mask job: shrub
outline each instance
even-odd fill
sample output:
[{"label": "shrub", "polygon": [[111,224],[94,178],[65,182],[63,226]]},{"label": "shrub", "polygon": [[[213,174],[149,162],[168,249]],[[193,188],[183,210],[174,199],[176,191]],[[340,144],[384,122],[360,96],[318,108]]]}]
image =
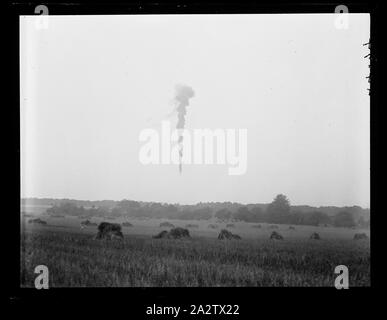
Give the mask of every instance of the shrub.
[{"label": "shrub", "polygon": [[115,239],[123,239],[123,235],[121,230],[121,226],[120,224],[104,222],[101,222],[98,226],[98,232],[96,236],[96,239],[106,239],[110,240]]},{"label": "shrub", "polygon": [[368,237],[366,233],[356,233],[354,236],[354,240],[363,240],[368,239]]},{"label": "shrub", "polygon": [[238,235],[234,234],[227,230],[223,229],[222,229],[218,236],[218,239],[221,240],[239,240],[242,238]]},{"label": "shrub", "polygon": [[310,236],[310,239],[319,240],[321,239],[319,234],[315,232]]},{"label": "shrub", "polygon": [[270,239],[275,240],[283,240],[283,236],[277,232],[275,231],[273,231],[270,237]]}]

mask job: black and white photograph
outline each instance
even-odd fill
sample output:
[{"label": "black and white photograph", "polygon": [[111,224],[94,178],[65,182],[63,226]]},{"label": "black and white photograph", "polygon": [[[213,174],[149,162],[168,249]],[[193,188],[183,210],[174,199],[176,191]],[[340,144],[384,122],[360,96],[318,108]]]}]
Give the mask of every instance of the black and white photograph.
[{"label": "black and white photograph", "polygon": [[[40,5],[36,12],[19,16],[20,106],[20,287],[42,289],[56,288],[145,287],[327,287],[339,289],[371,286],[370,119],[371,67],[371,22],[369,13],[351,13],[351,6],[332,6],[332,13],[166,14],[70,14],[62,15],[50,14],[50,5]],[[153,305],[145,314],[164,312]]]}]

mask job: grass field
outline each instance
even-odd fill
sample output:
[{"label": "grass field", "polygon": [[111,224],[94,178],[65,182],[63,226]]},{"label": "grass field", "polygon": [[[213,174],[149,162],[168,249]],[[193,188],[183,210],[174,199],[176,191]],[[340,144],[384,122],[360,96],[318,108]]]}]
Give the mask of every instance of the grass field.
[{"label": "grass field", "polygon": [[[268,240],[272,231],[266,223],[259,229],[248,223],[235,223],[235,227],[229,230],[242,236],[241,241],[220,241],[216,239],[219,232],[226,225],[218,223],[219,229],[208,228],[210,221],[171,221],[174,225],[183,227],[190,223],[197,224],[198,228],[190,229],[192,239],[182,240],[152,239],[151,235],[155,234],[162,230],[158,225],[164,220],[129,220],[135,226],[127,228],[123,227],[124,241],[100,241],[92,239],[96,232],[96,227],[89,227],[81,230],[78,225],[82,220],[75,217],[57,218],[40,216],[49,223],[45,226],[23,223],[21,233],[22,246],[21,285],[28,287],[33,286],[35,277],[34,270],[35,266],[42,264],[50,269],[50,287],[142,286],[333,286],[335,277],[334,268],[341,263],[349,268],[349,286],[370,286],[370,241],[355,241],[352,236],[360,230],[302,226],[295,226],[296,230],[289,230],[288,226],[282,224],[276,231],[285,236],[283,241]],[[311,232],[319,232],[322,240],[309,240]],[[91,221],[99,222],[104,220],[95,218]],[[122,222],[123,218],[113,222]]]}]

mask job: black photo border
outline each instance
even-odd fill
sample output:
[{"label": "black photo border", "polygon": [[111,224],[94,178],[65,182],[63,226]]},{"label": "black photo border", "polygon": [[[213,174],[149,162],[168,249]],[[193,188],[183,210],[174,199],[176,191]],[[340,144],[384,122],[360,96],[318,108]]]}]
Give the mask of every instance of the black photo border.
[{"label": "black photo border", "polygon": [[[6,118],[6,159],[9,163],[4,166],[7,178],[6,189],[7,199],[6,209],[3,213],[3,223],[6,223],[5,257],[6,273],[6,295],[8,304],[17,308],[45,304],[64,307],[63,313],[73,309],[66,310],[66,305],[92,307],[96,310],[103,310],[103,305],[112,304],[127,312],[130,319],[148,318],[145,313],[145,308],[154,304],[169,306],[183,306],[187,308],[192,304],[240,304],[240,317],[251,318],[247,314],[260,316],[265,308],[279,315],[289,315],[289,311],[293,310],[297,316],[300,311],[296,306],[310,306],[314,315],[326,316],[339,315],[333,308],[348,304],[360,317],[362,312],[367,316],[367,307],[363,307],[366,299],[371,302],[376,291],[383,287],[383,273],[380,256],[383,245],[383,224],[382,197],[385,159],[383,152],[383,122],[381,95],[382,38],[380,25],[383,20],[381,5],[376,1],[341,3],[322,1],[305,3],[280,1],[254,2],[195,1],[189,2],[157,1],[142,1],[119,3],[112,2],[80,1],[69,3],[49,1],[40,2],[30,1],[8,2],[6,35],[10,38],[6,50],[10,53],[7,65],[10,69],[10,88],[7,92]],[[47,290],[20,288],[20,215],[14,211],[20,212],[20,129],[19,36],[19,15],[33,15],[35,7],[40,4],[48,5],[51,15],[138,14],[204,14],[275,13],[333,13],[336,6],[342,4],[346,5],[351,13],[369,13],[371,17],[370,99],[371,113],[371,288],[351,288],[347,290],[339,290],[331,288],[168,288],[54,288]],[[342,308],[342,316],[347,315],[348,309]]]}]

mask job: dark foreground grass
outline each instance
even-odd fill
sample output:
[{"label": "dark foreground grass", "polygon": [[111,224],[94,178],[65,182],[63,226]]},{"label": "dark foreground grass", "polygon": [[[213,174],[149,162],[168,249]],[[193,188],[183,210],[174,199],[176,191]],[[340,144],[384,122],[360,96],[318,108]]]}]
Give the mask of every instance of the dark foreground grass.
[{"label": "dark foreground grass", "polygon": [[124,241],[103,241],[95,240],[89,235],[64,233],[47,231],[43,233],[27,232],[22,234],[22,246],[21,285],[25,287],[33,287],[35,278],[34,267],[42,264],[48,266],[50,278],[50,287],[151,286],[333,286],[335,277],[334,268],[342,264],[349,268],[349,286],[370,286],[370,252],[369,241],[339,240],[291,240],[280,241],[262,240],[220,241],[215,239],[199,238],[188,240],[173,240],[126,236]]}]

